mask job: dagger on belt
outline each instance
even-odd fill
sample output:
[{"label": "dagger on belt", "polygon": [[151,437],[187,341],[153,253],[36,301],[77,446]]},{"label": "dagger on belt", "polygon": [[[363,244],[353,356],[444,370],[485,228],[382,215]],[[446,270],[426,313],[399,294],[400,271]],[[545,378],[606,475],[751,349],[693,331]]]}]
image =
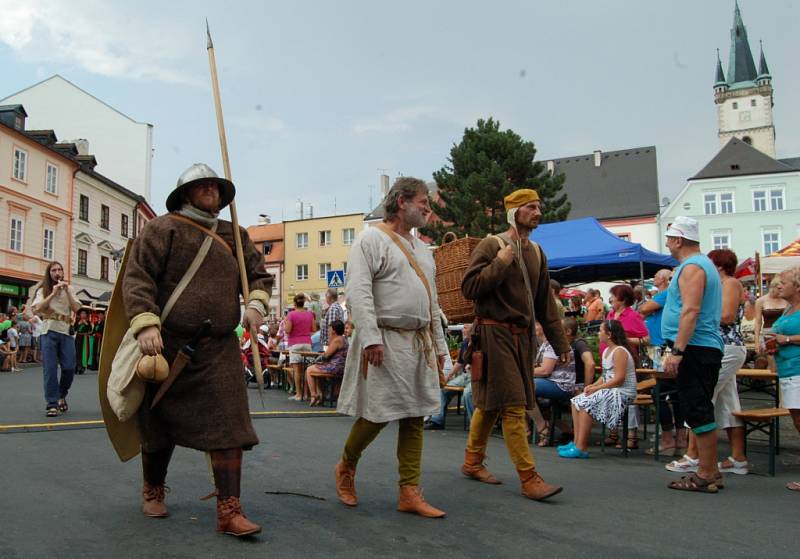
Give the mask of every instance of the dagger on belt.
[{"label": "dagger on belt", "polygon": [[209,336],[212,324],[210,319],[204,320],[192,339],[184,346],[180,349],[172,363],[168,376],[161,384],[149,408],[153,409],[160,401],[182,371],[191,360],[201,340]]}]

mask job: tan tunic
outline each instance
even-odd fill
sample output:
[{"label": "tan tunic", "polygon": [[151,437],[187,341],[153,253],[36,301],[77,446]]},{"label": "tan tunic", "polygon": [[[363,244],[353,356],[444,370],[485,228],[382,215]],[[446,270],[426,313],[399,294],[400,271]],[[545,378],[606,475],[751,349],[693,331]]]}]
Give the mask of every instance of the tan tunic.
[{"label": "tan tunic", "polygon": [[[526,406],[526,410],[533,407],[533,372],[536,349],[533,333],[533,318],[519,261],[517,255],[508,265],[496,257],[500,247],[496,238],[485,238],[473,251],[469,265],[462,282],[462,291],[466,297],[475,300],[476,316],[531,329],[530,335],[514,336],[509,329],[495,326],[479,326],[477,330],[484,355],[484,375],[481,381],[472,383],[475,406],[488,412],[512,406]],[[570,350],[550,288],[546,257],[542,252],[540,261],[530,242],[522,246],[522,257],[528,270],[534,303],[536,320],[541,323],[548,340],[559,355]],[[504,234],[505,241],[510,242],[508,236]]]},{"label": "tan tunic", "polygon": [[[158,385],[148,385],[144,401],[139,411],[139,422],[143,449],[151,453],[173,443],[201,450],[214,450],[240,447],[247,448],[259,443],[250,419],[243,368],[238,341],[234,331],[240,320],[240,283],[236,257],[215,240],[203,263],[161,327],[165,358],[171,363],[177,353],[193,336],[204,319],[212,320],[211,338],[198,346],[193,358],[154,410],[148,409]],[[162,308],[194,258],[206,234],[190,225],[163,215],[147,223],[132,247],[123,281],[125,307],[130,319],[149,313],[160,316]],[[244,229],[240,228],[251,291],[258,289],[270,294],[273,278],[264,269],[263,259]],[[233,248],[234,243],[232,224],[220,219],[217,233]]]},{"label": "tan tunic", "polygon": [[[358,235],[348,255],[347,302],[355,328],[346,363],[337,412],[381,423],[409,417],[419,417],[435,413],[439,407],[438,372],[429,366],[415,331],[427,332],[430,324],[431,306],[425,288],[403,253],[385,233],[375,228],[369,228]],[[414,256],[432,288],[434,317],[440,314],[435,287],[435,265],[428,246],[416,239],[412,242],[402,239]],[[384,345],[384,363],[378,367],[370,365],[366,380],[361,373],[361,359],[364,348],[379,344]],[[433,354],[440,355],[448,353],[441,324],[434,324]]]}]

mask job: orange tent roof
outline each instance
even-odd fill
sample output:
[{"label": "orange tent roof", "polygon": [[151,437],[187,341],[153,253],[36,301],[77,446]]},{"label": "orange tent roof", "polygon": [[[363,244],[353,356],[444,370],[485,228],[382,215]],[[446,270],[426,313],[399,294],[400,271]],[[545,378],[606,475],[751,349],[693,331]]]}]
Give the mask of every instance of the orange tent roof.
[{"label": "orange tent roof", "polygon": [[800,239],[797,239],[785,247],[777,251],[769,256],[800,256]]}]

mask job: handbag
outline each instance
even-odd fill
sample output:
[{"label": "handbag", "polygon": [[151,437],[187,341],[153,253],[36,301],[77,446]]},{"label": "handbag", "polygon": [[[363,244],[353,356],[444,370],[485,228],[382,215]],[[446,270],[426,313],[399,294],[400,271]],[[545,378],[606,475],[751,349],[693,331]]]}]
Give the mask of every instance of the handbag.
[{"label": "handbag", "polygon": [[[138,342],[132,329],[129,328],[123,337],[112,362],[107,388],[107,396],[111,408],[121,422],[126,421],[135,415],[144,398],[146,386],[146,381],[136,374],[136,364],[143,355],[139,348]],[[205,239],[194,259],[164,306],[160,317],[162,325],[178,299],[193,278],[206,256],[214,239],[210,234]],[[214,228],[208,231],[215,233],[216,223]]]}]

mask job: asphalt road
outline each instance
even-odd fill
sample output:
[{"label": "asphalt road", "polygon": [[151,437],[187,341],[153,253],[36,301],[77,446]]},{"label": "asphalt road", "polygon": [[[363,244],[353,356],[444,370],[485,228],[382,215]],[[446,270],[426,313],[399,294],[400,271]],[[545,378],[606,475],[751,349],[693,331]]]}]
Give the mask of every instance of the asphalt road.
[{"label": "asphalt road", "polygon": [[[785,482],[800,478],[800,439],[786,425],[776,478],[767,477],[765,447],[753,441],[750,447],[756,474],[728,477],[726,489],[717,495],[692,494],[668,490],[665,484],[676,476],[639,450],[626,459],[614,452],[593,451],[591,460],[573,461],[559,459],[554,449],[535,449],[540,471],[548,481],[564,485],[565,491],[548,504],[524,500],[501,438],[491,438],[489,467],[506,484],[492,487],[465,479],[459,473],[465,439],[460,416],[450,415],[447,431],[427,432],[423,462],[425,498],[448,513],[447,519],[433,520],[396,512],[396,426],[387,428],[364,455],[356,479],[360,505],[350,510],[336,501],[332,470],[353,420],[291,403],[281,391],[267,391],[266,412],[253,417],[261,444],[245,455],[242,500],[246,514],[265,528],[258,537],[242,540],[216,534],[214,502],[198,500],[212,489],[204,454],[186,449],[176,450],[168,477],[170,518],[146,519],[140,512],[141,472],[138,458],[126,463],[119,462],[98,422],[96,374],[78,376],[69,400],[72,411],[55,419],[44,418],[40,368],[28,368],[23,374],[0,373],[0,465],[3,505],[0,509],[0,558],[143,557],[371,557],[675,557],[680,555],[738,557],[797,557],[796,526],[800,495],[784,489]],[[261,406],[253,389],[250,409],[258,413]]]}]

